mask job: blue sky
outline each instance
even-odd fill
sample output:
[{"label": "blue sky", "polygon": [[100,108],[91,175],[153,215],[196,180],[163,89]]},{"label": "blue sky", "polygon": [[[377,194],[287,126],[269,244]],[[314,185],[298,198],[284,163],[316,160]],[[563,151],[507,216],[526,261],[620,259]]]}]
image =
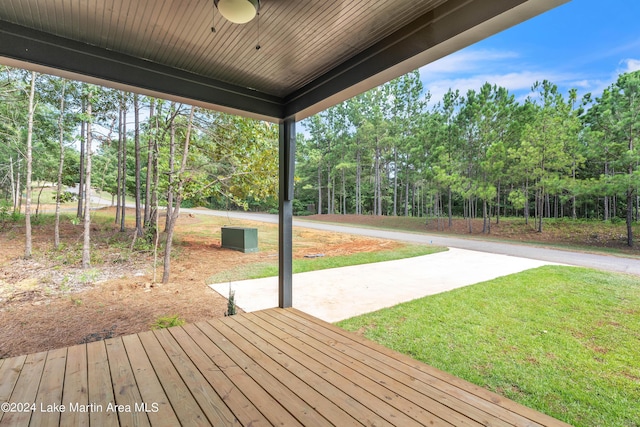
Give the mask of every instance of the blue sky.
[{"label": "blue sky", "polygon": [[424,87],[432,93],[432,103],[438,102],[449,88],[459,89],[463,95],[469,89],[478,89],[485,82],[504,86],[520,100],[526,98],[533,83],[546,79],[554,83],[565,93],[571,88],[577,88],[579,96],[589,92],[598,95],[608,86],[615,81],[621,72],[640,70],[640,0],[573,0],[568,3],[419,69]]}]

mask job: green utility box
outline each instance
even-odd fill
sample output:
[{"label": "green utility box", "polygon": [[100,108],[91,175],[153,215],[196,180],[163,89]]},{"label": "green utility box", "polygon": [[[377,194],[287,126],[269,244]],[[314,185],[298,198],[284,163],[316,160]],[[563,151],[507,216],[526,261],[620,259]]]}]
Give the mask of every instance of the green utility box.
[{"label": "green utility box", "polygon": [[258,234],[256,228],[234,227],[222,227],[221,232],[221,247],[240,251],[244,253],[258,252]]}]

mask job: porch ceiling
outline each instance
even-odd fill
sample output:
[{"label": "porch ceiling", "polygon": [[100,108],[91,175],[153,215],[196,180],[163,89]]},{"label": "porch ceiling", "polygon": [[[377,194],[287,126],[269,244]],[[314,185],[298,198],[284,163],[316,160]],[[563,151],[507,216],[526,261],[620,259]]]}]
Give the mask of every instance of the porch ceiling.
[{"label": "porch ceiling", "polygon": [[290,117],[299,120],[543,12],[569,0],[343,0],[307,0],[303,1],[261,0],[260,17],[244,25],[232,24],[213,11],[213,0],[3,0],[0,4],[0,63],[50,73],[157,96],[194,103],[210,108],[275,121]]}]

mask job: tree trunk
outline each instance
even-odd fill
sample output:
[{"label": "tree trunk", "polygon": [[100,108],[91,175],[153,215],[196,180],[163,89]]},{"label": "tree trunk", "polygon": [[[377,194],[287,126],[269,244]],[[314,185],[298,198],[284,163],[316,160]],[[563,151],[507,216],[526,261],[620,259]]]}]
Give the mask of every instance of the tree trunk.
[{"label": "tree trunk", "polygon": [[359,148],[356,153],[356,215],[362,215],[362,208],[361,185],[361,154]]},{"label": "tree trunk", "polygon": [[[632,248],[634,244],[633,239],[633,230],[632,226],[633,224],[633,189],[627,189],[626,199],[627,201],[626,222],[627,234],[627,245]],[[631,169],[630,174],[633,173]]]},{"label": "tree trunk", "polygon": [[393,216],[397,216],[398,194],[398,165],[397,161],[398,157],[397,153],[397,149],[394,147],[393,151],[394,157],[394,172],[393,195]]},{"label": "tree trunk", "polygon": [[487,225],[488,215],[487,208],[487,204],[486,200],[483,199],[483,228],[482,233],[485,234],[487,233]]},{"label": "tree trunk", "polygon": [[60,244],[60,209],[62,190],[65,152],[64,149],[64,124],[65,98],[66,80],[63,80],[62,85],[62,89],[60,97],[60,103],[58,123],[59,135],[59,144],[60,152],[58,170],[56,196],[55,218],[54,233],[54,248],[59,250]]},{"label": "tree trunk", "polygon": [[347,197],[346,188],[346,175],[344,167],[342,170],[342,205],[341,209],[343,215],[347,214],[347,208],[346,201]]},{"label": "tree trunk", "polygon": [[[151,183],[152,179],[153,157],[153,146],[154,136],[150,128],[150,132],[147,148],[147,164],[145,188],[144,225],[146,228],[151,222]],[[149,116],[150,120],[154,119],[155,109],[155,99],[151,97],[150,101]]]},{"label": "tree trunk", "polygon": [[473,212],[472,214],[473,200],[471,196],[470,195],[468,202],[469,207],[468,224],[468,230],[469,234],[472,234],[473,230],[472,228]]},{"label": "tree trunk", "polygon": [[502,181],[498,180],[497,187],[497,195],[496,199],[497,203],[496,208],[496,224],[499,224],[500,220],[500,205],[501,199],[500,201],[501,191],[501,182]]},{"label": "tree trunk", "polygon": [[451,229],[452,225],[452,191],[451,186],[448,186],[448,228]]},{"label": "tree trunk", "polygon": [[189,146],[195,108],[192,105],[191,109],[184,142],[181,165],[178,174],[178,186],[175,192],[175,207],[170,216],[168,215],[167,239],[165,247],[163,275],[162,282],[164,285],[169,282],[172,241],[175,225],[179,215],[180,205],[183,196],[184,174],[187,164]]},{"label": "tree trunk", "polygon": [[382,206],[381,183],[381,158],[380,160],[381,154],[380,149],[377,145],[376,150],[376,172],[375,170],[376,178],[376,190],[375,188],[376,196],[376,215],[382,215]]},{"label": "tree trunk", "polygon": [[[604,221],[608,221],[610,217],[610,213],[609,206],[610,201],[609,196],[604,195],[604,207],[603,205],[604,210]],[[608,162],[605,162],[604,167],[604,171],[605,177],[608,177]]]},{"label": "tree trunk", "polygon": [[114,221],[115,225],[120,223],[121,212],[120,207],[122,202],[121,199],[122,192],[121,191],[123,177],[122,176],[122,161],[123,163],[122,154],[123,128],[123,111],[122,100],[118,107],[118,134],[117,157],[117,164],[116,187],[116,213]]},{"label": "tree trunk", "polygon": [[135,165],[135,224],[137,236],[143,236],[142,223],[141,192],[141,162],[140,143],[139,102],[138,95],[134,94],[133,103],[134,101],[134,123]]},{"label": "tree trunk", "polygon": [[26,180],[26,193],[25,216],[25,259],[30,259],[32,255],[32,239],[31,216],[31,204],[32,182],[32,150],[33,124],[35,105],[34,99],[35,97],[35,88],[36,72],[31,72],[31,82],[30,86],[28,120],[27,140],[26,161],[27,165]]},{"label": "tree trunk", "polygon": [[529,211],[529,204],[528,183],[528,178],[527,178],[525,183],[524,194],[524,212],[523,212],[525,219],[525,224],[528,225],[529,221],[530,212]]},{"label": "tree trunk", "polygon": [[164,231],[168,232],[172,215],[174,196],[174,192],[173,194],[175,175],[174,177],[175,161],[175,115],[172,113],[175,109],[175,104],[172,104],[171,113],[172,115],[170,121],[170,132],[169,155],[169,171],[168,188],[167,197],[166,218]]},{"label": "tree trunk", "polygon": [[[78,196],[77,218],[79,219],[83,218],[84,196],[84,189],[85,167],[85,149],[86,143],[85,139],[86,135],[86,120],[83,119],[81,122],[81,129],[80,133],[81,137],[80,146],[79,171]],[[86,111],[86,100],[83,96],[81,103],[81,108],[83,112]]]},{"label": "tree trunk", "polygon": [[126,229],[125,225],[126,207],[126,187],[127,169],[126,165],[127,161],[127,128],[126,124],[127,118],[127,94],[123,92],[122,105],[122,159],[121,201],[122,203],[120,209],[121,209],[120,222],[120,231],[125,233]]},{"label": "tree trunk", "polygon": [[17,171],[16,186],[16,197],[17,209],[14,209],[14,213],[15,212],[21,213],[22,200],[21,179],[21,159],[18,159],[17,163],[18,163]]},{"label": "tree trunk", "polygon": [[327,165],[327,214],[333,214],[332,197],[332,193],[331,174],[331,170],[330,165]]},{"label": "tree trunk", "polygon": [[93,93],[89,92],[86,107],[86,112],[88,119],[86,126],[87,134],[85,138],[86,142],[85,155],[86,164],[85,171],[85,184],[86,190],[84,212],[84,233],[82,257],[82,268],[86,269],[90,267],[90,208],[91,186],[91,138],[92,140],[91,129],[92,101],[91,97]]},{"label": "tree trunk", "polygon": [[13,212],[14,214],[17,210],[17,193],[15,177],[14,176],[13,159],[14,158],[10,157],[10,176],[11,194],[12,200]]},{"label": "tree trunk", "polygon": [[39,211],[41,198],[42,193],[44,189],[44,185],[41,185],[39,190],[38,195],[36,206],[35,215],[36,219],[37,219],[39,215]]},{"label": "tree trunk", "polygon": [[543,229],[543,220],[544,212],[545,198],[545,194],[543,189],[540,189],[537,196],[539,206],[537,210],[538,222],[537,232],[542,233]]},{"label": "tree trunk", "polygon": [[[574,192],[571,199],[572,201],[572,219],[575,220],[577,219],[576,202],[576,197]],[[574,161],[573,166],[572,172],[572,176],[574,183],[574,187],[573,191],[575,192],[576,171],[576,166]]]},{"label": "tree trunk", "polygon": [[405,207],[404,216],[407,217],[409,216],[409,184],[408,179],[407,182],[405,184]]},{"label": "tree trunk", "polygon": [[318,214],[322,214],[322,171],[321,165],[318,165],[317,173],[318,183],[318,203],[317,212]]}]

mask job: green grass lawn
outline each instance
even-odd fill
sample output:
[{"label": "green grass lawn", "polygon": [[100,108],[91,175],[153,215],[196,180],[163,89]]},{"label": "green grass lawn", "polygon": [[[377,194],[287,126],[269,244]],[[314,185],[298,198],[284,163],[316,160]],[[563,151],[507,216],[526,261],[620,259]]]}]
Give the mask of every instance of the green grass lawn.
[{"label": "green grass lawn", "polygon": [[352,331],[361,331],[369,338],[384,345],[576,426],[640,426],[640,278],[574,267],[546,266],[475,285],[428,297],[340,322],[339,326]]}]

